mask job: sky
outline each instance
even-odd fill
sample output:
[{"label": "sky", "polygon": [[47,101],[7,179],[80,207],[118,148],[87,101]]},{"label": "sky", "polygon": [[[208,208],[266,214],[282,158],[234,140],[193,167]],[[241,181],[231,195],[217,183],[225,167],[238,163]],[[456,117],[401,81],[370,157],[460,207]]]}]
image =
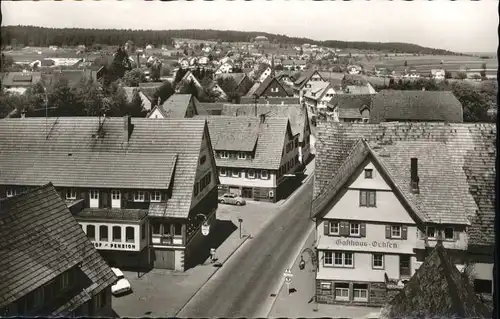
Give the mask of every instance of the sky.
[{"label": "sky", "polygon": [[485,0],[477,1],[461,0],[457,1],[441,0],[430,1],[418,0],[411,2],[399,0],[345,1],[282,0],[266,1],[262,0],[244,1],[240,0],[232,1],[221,0],[215,1],[179,1],[167,2],[134,0],[120,1],[111,0],[91,1],[51,1],[44,0],[39,2],[25,1],[1,1],[2,25],[28,25],[56,27],[136,29],[210,29],[266,32],[322,40],[363,41],[384,42],[406,42],[434,48],[445,49],[458,52],[496,52],[498,44],[498,0]]}]

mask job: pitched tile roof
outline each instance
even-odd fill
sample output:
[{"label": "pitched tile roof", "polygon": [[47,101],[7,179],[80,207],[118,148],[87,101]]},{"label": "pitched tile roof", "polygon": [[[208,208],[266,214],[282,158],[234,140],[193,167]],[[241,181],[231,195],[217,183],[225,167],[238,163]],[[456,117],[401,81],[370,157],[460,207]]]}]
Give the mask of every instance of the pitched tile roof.
[{"label": "pitched tile roof", "polygon": [[[309,122],[307,111],[304,107],[299,104],[271,105],[273,104],[257,104],[257,115],[263,114],[267,114],[268,117],[278,116],[279,117],[287,117],[289,120],[293,135],[299,134],[299,142],[303,142],[305,126],[308,120]],[[225,104],[223,107],[222,115],[229,116],[255,116],[255,104]]]},{"label": "pitched tile roof", "polygon": [[17,196],[0,200],[0,265],[0,307],[6,306],[37,288],[45,284],[71,268],[78,267],[90,279],[90,285],[84,288],[80,293],[58,309],[54,309],[49,315],[66,315],[112,284],[116,277],[100,255],[88,240],[86,236],[51,183]]},{"label": "pitched tile roof", "polygon": [[227,159],[223,158],[216,158],[216,165],[219,167],[236,167],[262,169],[279,169],[281,162],[281,157],[285,139],[287,132],[291,133],[287,117],[266,117],[265,122],[261,123],[260,117],[232,116],[208,116],[207,121],[214,151],[230,150],[235,151],[251,151],[255,149],[254,158],[250,160]]},{"label": "pitched tile roof", "polygon": [[281,82],[280,82],[275,78],[269,75],[266,79],[255,88],[255,83],[254,85],[246,95],[248,97],[250,97],[254,95],[261,96],[262,96],[271,83],[276,82],[281,86],[283,90],[289,93],[285,88]]},{"label": "pitched tile roof", "polygon": [[366,85],[349,85],[345,86],[344,93],[345,94],[359,95],[362,94],[378,94],[368,82]]},{"label": "pitched tile roof", "polygon": [[[301,74],[299,78],[294,82],[294,86],[298,87],[296,88],[301,88],[312,76],[318,70],[310,70]],[[319,72],[318,73],[319,75]],[[321,77],[321,74],[320,75]]]},{"label": "pitched tile roof", "polygon": [[[291,97],[267,97],[267,99],[264,97],[259,97],[257,100],[257,104],[299,104],[299,97],[293,97],[289,96]],[[245,96],[240,98],[240,104],[254,104],[255,102],[255,98]]]},{"label": "pitched tile roof", "polygon": [[401,292],[393,298],[385,308],[381,311],[381,318],[428,318],[432,317],[455,318],[491,318],[492,314],[492,309],[490,309],[478,299],[474,291],[473,284],[466,274],[461,272],[455,267],[450,258],[441,244],[437,244],[431,253],[405,286]]},{"label": "pitched tile roof", "polygon": [[361,112],[365,105],[369,110],[371,107],[372,99],[372,95],[366,94],[358,94],[354,95],[346,94],[335,94],[328,103],[328,106],[333,109],[338,107],[339,111],[339,118],[347,118],[362,119]]},{"label": "pitched tile roof", "polygon": [[41,72],[8,72],[3,75],[2,80],[2,86],[7,87],[28,87],[40,81],[41,79]]},{"label": "pitched tile roof", "polygon": [[247,97],[253,97],[256,92],[260,86],[262,84],[258,82],[257,82],[255,83],[254,83],[247,93],[246,96]]},{"label": "pitched tile roof", "polygon": [[304,97],[306,97],[310,99],[317,100],[321,97],[324,91],[328,88],[330,84],[327,82],[313,82],[311,88],[304,95]]},{"label": "pitched tile roof", "polygon": [[173,179],[172,196],[169,200],[169,213],[187,216],[191,203],[192,187],[196,172],[200,147],[206,124],[204,120],[182,119],[161,119],[131,118],[133,127],[128,143],[124,143],[124,118],[106,118],[102,127],[103,137],[96,138],[100,120],[96,117],[62,117],[60,118],[48,118],[49,136],[46,140],[46,120],[42,118],[8,119],[0,119],[0,165],[1,169],[0,184],[9,185],[42,185],[51,180],[55,186],[68,187],[96,187],[150,189],[167,189]]},{"label": "pitched tile roof", "polygon": [[176,93],[169,97],[159,108],[162,113],[165,117],[174,118],[185,118],[186,112],[189,104],[191,100],[192,96],[191,94],[182,94]]},{"label": "pitched tile roof", "polygon": [[388,90],[383,90],[374,96],[370,118],[371,123],[377,123],[386,121],[403,120],[428,121],[441,121],[455,123],[459,123],[463,122],[463,112],[461,103],[451,92],[445,91],[410,91]]},{"label": "pitched tile roof", "polygon": [[200,110],[198,110],[200,115],[202,115],[201,113],[201,109],[204,109],[206,115],[221,115],[223,106],[225,104],[224,102],[220,103],[204,103],[200,102]]},{"label": "pitched tile roof", "polygon": [[101,219],[124,220],[129,220],[138,221],[142,219],[147,216],[149,210],[139,209],[120,209],[112,208],[108,209],[98,208],[85,208],[74,215],[78,219],[93,219],[97,218]]},{"label": "pitched tile roof", "polygon": [[[314,195],[315,199],[314,211],[317,215],[332,198],[333,194],[329,190],[338,188],[339,178],[335,177],[348,167],[346,160],[360,138],[364,139],[372,157],[381,164],[394,183],[396,188],[414,209],[415,213],[421,217],[423,221],[433,223],[472,224],[469,230],[469,245],[492,245],[494,240],[494,193],[496,128],[494,124],[432,123],[393,122],[377,124],[319,123],[316,146],[316,175]],[[415,194],[410,191],[410,160],[413,156],[418,158],[420,184],[420,194]]]}]

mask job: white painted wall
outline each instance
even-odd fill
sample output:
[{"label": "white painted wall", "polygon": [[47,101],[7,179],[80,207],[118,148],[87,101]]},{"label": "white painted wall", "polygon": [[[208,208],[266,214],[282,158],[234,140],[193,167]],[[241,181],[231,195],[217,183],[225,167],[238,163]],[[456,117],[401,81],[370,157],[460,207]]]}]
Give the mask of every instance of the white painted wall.
[{"label": "white painted wall", "polygon": [[266,180],[257,178],[253,179],[246,178],[244,173],[242,173],[240,178],[227,176],[219,176],[220,183],[223,185],[237,185],[245,187],[262,187],[271,188],[276,187],[276,174],[268,170],[268,174],[270,178]]},{"label": "white painted wall", "polygon": [[163,119],[164,117],[157,108],[155,109],[154,110],[151,114],[148,114],[150,115],[146,118],[156,119],[155,118]]},{"label": "white painted wall", "polygon": [[[78,221],[85,233],[87,233],[87,225],[95,225],[95,240],[90,241],[100,243],[104,244],[100,247],[96,247],[96,249],[103,250],[133,251],[139,251],[143,249],[147,244],[147,235],[145,240],[141,240],[140,224],[131,224],[99,222],[86,222]],[[112,238],[112,227],[117,226],[121,227],[121,241],[114,241]],[[126,242],[126,227],[134,227],[134,242]],[[99,229],[100,226],[108,226],[108,240],[100,240],[100,236]],[[135,249],[130,248],[111,248],[109,244],[131,244],[135,245]]]}]

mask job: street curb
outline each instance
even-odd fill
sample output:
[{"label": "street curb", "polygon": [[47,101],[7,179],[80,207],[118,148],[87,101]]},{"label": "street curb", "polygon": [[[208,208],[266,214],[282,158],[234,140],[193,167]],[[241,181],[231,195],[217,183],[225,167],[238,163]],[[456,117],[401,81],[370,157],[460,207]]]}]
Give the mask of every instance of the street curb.
[{"label": "street curb", "polygon": [[[201,286],[196,291],[173,317],[179,317],[179,313],[181,313],[190,302],[198,293],[199,291],[203,289],[210,280],[222,267],[222,266],[221,267],[217,267],[215,270]],[[240,243],[229,255],[220,265],[224,265],[231,257],[237,251],[238,251],[241,246],[247,241],[247,239],[251,238],[251,235],[245,235],[245,237]]]},{"label": "street curb", "polygon": [[[302,249],[311,235],[314,231],[317,225],[313,225],[315,226],[307,233],[307,235],[301,244],[298,253],[294,259],[293,257],[293,261],[291,265],[289,265],[289,266],[291,270],[299,258],[301,254]],[[285,280],[283,276],[276,295],[271,304],[271,306],[265,317],[265,318],[269,318],[270,313],[271,313],[278,298],[285,284]]]}]

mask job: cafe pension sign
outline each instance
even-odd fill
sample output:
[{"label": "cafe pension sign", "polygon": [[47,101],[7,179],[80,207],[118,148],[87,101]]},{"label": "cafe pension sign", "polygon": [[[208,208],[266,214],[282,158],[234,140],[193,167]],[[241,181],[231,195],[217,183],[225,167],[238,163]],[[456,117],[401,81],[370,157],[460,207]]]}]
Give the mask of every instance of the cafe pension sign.
[{"label": "cafe pension sign", "polygon": [[373,248],[385,248],[396,249],[400,248],[397,243],[389,241],[366,241],[362,240],[342,239],[338,239],[334,241],[337,246],[348,247],[353,247],[368,248],[366,249]]}]

